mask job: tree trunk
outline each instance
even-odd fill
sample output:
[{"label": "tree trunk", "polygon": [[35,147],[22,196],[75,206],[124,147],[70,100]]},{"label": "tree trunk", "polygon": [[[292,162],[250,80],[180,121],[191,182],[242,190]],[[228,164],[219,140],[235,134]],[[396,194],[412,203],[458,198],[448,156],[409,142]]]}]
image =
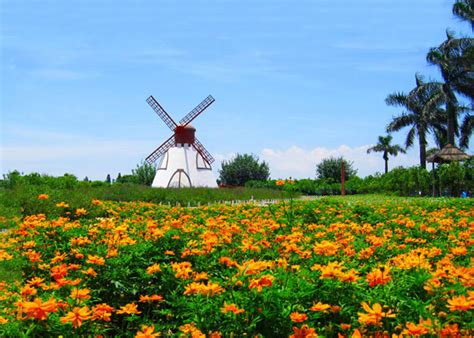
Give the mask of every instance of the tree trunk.
[{"label": "tree trunk", "polygon": [[449,144],[455,146],[455,121],[457,117],[456,114],[456,98],[449,84],[445,83],[443,86],[443,90],[447,97],[446,113],[447,115],[447,140]]},{"label": "tree trunk", "polygon": [[385,162],[385,174],[389,173],[388,172],[388,154],[385,152],[383,156],[383,158]]},{"label": "tree trunk", "polygon": [[426,169],[426,143],[424,139],[420,138],[419,140],[420,156],[420,164],[421,168]]},{"label": "tree trunk", "polygon": [[456,115],[456,110],[453,106],[452,104],[448,103],[447,108],[448,128],[447,135],[448,143],[455,146],[455,124],[454,126]]}]

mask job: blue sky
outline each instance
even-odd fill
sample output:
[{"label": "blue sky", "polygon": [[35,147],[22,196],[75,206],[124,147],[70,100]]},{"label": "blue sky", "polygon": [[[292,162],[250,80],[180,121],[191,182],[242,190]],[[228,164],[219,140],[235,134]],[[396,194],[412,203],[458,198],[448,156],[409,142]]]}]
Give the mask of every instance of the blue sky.
[{"label": "blue sky", "polygon": [[[451,13],[452,0],[305,0],[125,1],[1,1],[1,174],[13,170],[60,175],[66,172],[101,180],[108,174],[128,173],[171,134],[144,100],[152,94],[177,121],[210,93],[217,101],[193,122],[200,140],[218,161],[213,167],[217,170],[222,160],[231,158],[236,153],[253,153],[269,163],[273,177],[313,177],[316,165],[323,157],[342,155],[353,161],[362,176],[384,170],[381,154],[366,154],[366,149],[384,134],[385,126],[401,110],[384,105],[385,96],[396,91],[408,91],[414,87],[414,73],[419,72],[434,79],[440,79],[437,69],[427,64],[424,58],[428,49],[441,43],[448,27],[461,34],[470,34],[469,26],[456,20]],[[418,150],[416,146],[409,152],[391,161],[390,165],[410,165],[418,163]],[[396,143],[404,142],[405,132],[394,134]]]}]

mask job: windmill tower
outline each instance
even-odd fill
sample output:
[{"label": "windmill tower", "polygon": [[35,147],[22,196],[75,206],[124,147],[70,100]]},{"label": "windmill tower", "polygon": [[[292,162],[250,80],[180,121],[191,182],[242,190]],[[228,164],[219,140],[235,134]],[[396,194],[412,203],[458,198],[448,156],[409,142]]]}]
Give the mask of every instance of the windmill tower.
[{"label": "windmill tower", "polygon": [[173,187],[218,187],[212,171],[211,165],[215,160],[199,141],[195,136],[195,128],[190,123],[216,100],[210,95],[177,123],[173,120],[158,102],[151,95],[146,101],[164,122],[173,132],[173,135],[169,138],[146,158],[146,161],[151,164],[160,159],[152,187],[164,187],[168,188]]}]

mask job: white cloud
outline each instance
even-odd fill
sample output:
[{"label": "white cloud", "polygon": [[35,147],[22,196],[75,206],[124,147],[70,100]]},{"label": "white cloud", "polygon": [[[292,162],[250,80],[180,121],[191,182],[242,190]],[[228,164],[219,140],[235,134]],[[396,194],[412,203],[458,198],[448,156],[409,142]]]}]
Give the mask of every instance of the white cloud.
[{"label": "white cloud", "polygon": [[[342,145],[332,149],[323,147],[319,147],[312,149],[305,149],[297,146],[293,146],[285,150],[278,150],[266,148],[261,151],[260,159],[266,161],[270,167],[272,177],[277,178],[285,178],[289,177],[298,178],[315,178],[316,165],[326,158],[342,156],[348,160],[353,162],[353,166],[358,170],[358,176],[364,177],[377,172],[383,172],[384,168],[384,162],[380,153],[373,153],[367,154],[367,149],[372,145],[365,145],[357,147],[350,147],[346,145]],[[416,154],[412,151],[405,155],[403,153],[396,157],[389,158],[389,169],[401,165],[406,166],[416,165],[418,160]]]}]

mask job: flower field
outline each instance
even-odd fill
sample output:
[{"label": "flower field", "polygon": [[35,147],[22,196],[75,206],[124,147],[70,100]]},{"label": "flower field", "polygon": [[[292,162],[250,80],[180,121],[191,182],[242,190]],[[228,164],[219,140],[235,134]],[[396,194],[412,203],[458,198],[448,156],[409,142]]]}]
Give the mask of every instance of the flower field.
[{"label": "flower field", "polygon": [[[118,202],[92,201],[92,209],[72,208],[65,202],[55,205],[63,216],[33,215],[15,220],[15,225],[0,235],[0,263],[22,270],[22,279],[0,283],[0,336],[68,336],[72,335],[150,337],[156,336],[229,337],[255,336],[266,337],[402,336],[433,335],[452,337],[473,335],[474,283],[473,253],[474,233],[474,204],[471,199],[328,198],[307,202],[283,203],[261,208],[250,204],[235,206],[220,205],[192,208],[169,207],[140,202]],[[38,204],[48,200],[49,195],[38,195]]]}]

